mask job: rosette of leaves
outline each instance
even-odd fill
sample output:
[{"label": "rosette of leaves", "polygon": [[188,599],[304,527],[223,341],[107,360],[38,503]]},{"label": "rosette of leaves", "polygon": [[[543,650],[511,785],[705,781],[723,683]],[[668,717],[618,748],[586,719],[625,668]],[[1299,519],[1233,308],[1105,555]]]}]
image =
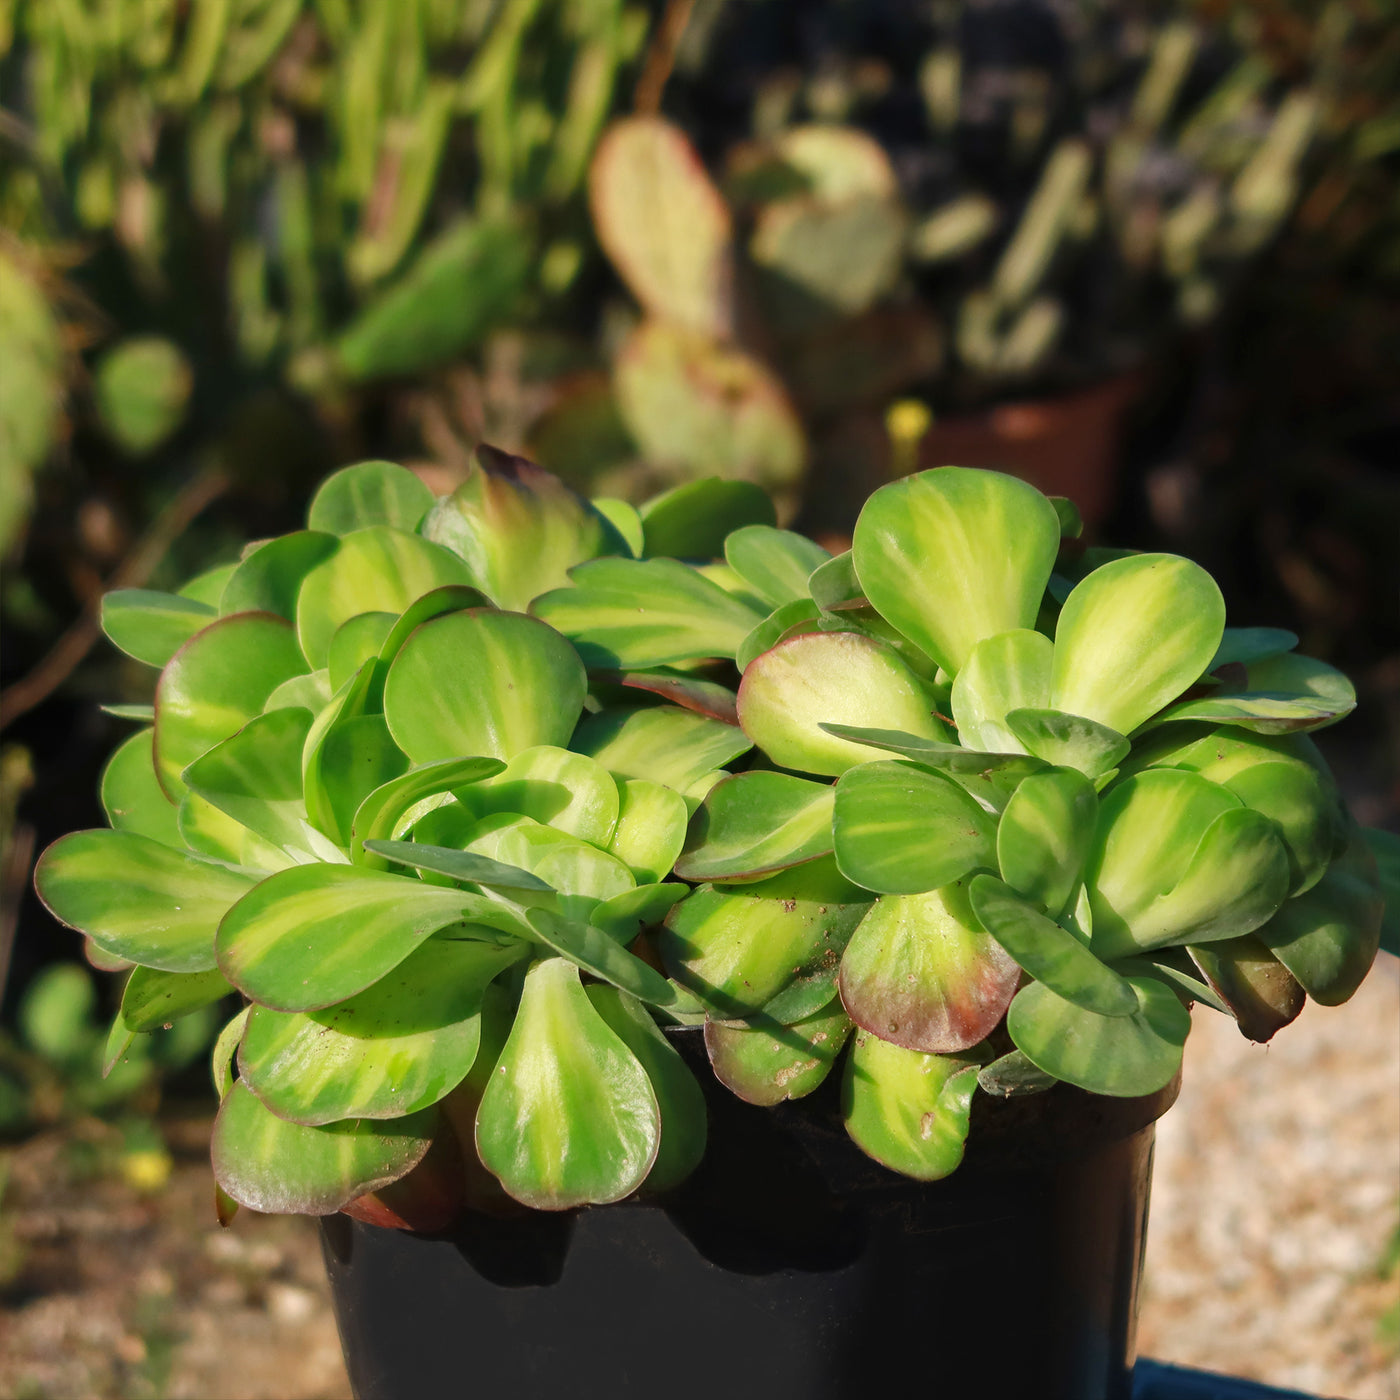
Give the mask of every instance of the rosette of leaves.
[{"label": "rosette of leaves", "polygon": [[[530,464],[482,449],[482,465],[453,496],[437,501],[411,472],[369,462],[333,474],[312,499],[306,529],[248,546],[239,562],[199,576],[175,594],[125,589],[105,598],[103,627],[120,649],[159,670],[153,706],[124,709],[146,724],[114,753],[101,784],[111,829],[72,833],[46,851],[35,879],[58,918],[83,932],[106,964],[131,967],[106,1054],[115,1065],[138,1037],[237,993],[243,1004],[218,1038],[212,1065],[222,1099],[212,1147],[223,1200],[266,1211],[324,1213],[346,1208],[383,1223],[442,1221],[464,1198],[558,1209],[666,1187],[686,1176],[704,1148],[706,1115],[697,1084],[655,1020],[683,1003],[681,991],[630,947],[688,888],[668,878],[683,843],[690,809],[750,745],[735,723],[733,693],[676,671],[590,677],[574,643],[525,608],[538,593],[633,562],[655,586],[628,601],[632,615],[656,608],[657,632],[741,639],[762,615],[680,561],[631,557],[699,518],[683,499],[638,512],[607,502],[622,526]],[[718,537],[737,508],[732,489],[711,484]],[[771,509],[760,493],[739,492],[750,513]]]},{"label": "rosette of leaves", "polygon": [[[1394,869],[1393,838],[1356,827],[1307,732],[1341,719],[1355,705],[1352,687],[1336,670],[1296,654],[1291,633],[1226,627],[1224,604],[1211,577],[1184,557],[1080,548],[1074,508],[1003,474],[943,467],[884,486],[864,506],[850,553],[833,558],[783,531],[743,528],[725,540],[727,567],[771,612],[737,648],[739,722],[760,756],[709,791],[692,821],[675,873],[699,887],[670,911],[659,943],[667,970],[705,1006],[707,1049],[717,1075],[745,1100],[769,1105],[813,1091],[850,1040],[841,1086],[847,1127],[857,1144],[894,1170],[932,1180],[959,1164],[975,1092],[1010,1096],[1066,1082],[1100,1095],[1143,1096],[1166,1086],[1178,1071],[1194,1002],[1234,1016],[1246,1036],[1265,1041],[1313,999],[1331,1005],[1350,997],[1375,957],[1384,912],[1375,856]],[[560,623],[586,651],[604,632]],[[540,600],[548,611],[579,607],[578,592]]]},{"label": "rosette of leaves", "polygon": [[847,1128],[861,1148],[896,1171],[931,1180],[960,1161],[975,1093],[1020,1093],[1064,1081],[1104,1095],[1151,1094],[1176,1074],[1194,1000],[1235,1015],[1246,1034],[1264,1040],[1313,999],[1345,1001],[1371,965],[1383,920],[1374,848],[1393,872],[1395,851],[1351,822],[1306,732],[1343,717],[1355,700],[1343,676],[1293,652],[1289,633],[1228,627],[1216,585],[1188,559],[1080,549],[1074,509],[1001,474],[946,467],[888,485],[869,500],[845,556],[777,528],[764,493],[742,481],[691,482],[638,508],[584,500],[529,463],[487,450],[460,490],[437,502],[409,472],[372,462],[333,475],[313,500],[306,530],[261,543],[174,594],[120,592],[106,599],[105,630],[128,653],[161,669],[149,725],[117,750],[102,785],[113,829],[64,837],[40,861],[40,893],[109,960],[134,963],[108,1050],[237,991],[245,1002],[216,1044],[215,1170],[227,1199],[268,1211],[353,1212],[382,1223],[439,1223],[463,1201],[561,1209],[676,1184],[703,1153],[706,1118],[698,1087],[660,1025],[698,1022],[717,1077],[748,1101],[771,1105],[815,1090],[850,1042],[841,1082]]}]

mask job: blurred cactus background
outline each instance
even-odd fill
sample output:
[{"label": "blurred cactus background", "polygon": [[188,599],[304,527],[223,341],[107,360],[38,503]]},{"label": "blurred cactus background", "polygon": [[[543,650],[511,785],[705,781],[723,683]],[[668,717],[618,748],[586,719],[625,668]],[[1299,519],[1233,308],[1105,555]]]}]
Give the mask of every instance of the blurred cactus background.
[{"label": "blurred cactus background", "polygon": [[1294,625],[1308,649],[1358,673],[1362,821],[1395,825],[1400,708],[1396,365],[1400,356],[1400,24],[1392,0],[510,0],[0,0],[0,549],[4,549],[0,944],[8,1022],[40,962],[75,951],[25,893],[34,849],[96,819],[93,778],[115,732],[96,699],[148,700],[144,680],[96,639],[95,600],[116,584],[162,584],[235,557],[241,540],[289,528],[314,481],[340,462],[378,456],[409,462],[439,492],[459,481],[478,441],[526,453],[586,491],[639,498],[696,476],[757,480],[801,528],[839,539],[869,491],[892,475],[943,461],[1008,467],[1078,499],[1090,523],[1132,543],[1191,552],[1225,580],[1236,616]]}]

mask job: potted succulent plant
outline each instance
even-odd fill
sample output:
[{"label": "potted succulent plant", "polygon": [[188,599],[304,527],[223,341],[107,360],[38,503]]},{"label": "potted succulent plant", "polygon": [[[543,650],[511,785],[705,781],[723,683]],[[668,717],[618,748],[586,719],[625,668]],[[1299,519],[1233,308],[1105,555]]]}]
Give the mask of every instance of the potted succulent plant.
[{"label": "potted succulent plant", "polygon": [[[1193,1002],[1236,1016],[1245,1035],[1266,1040],[1313,999],[1346,1000],[1373,962],[1383,913],[1375,860],[1306,734],[1352,709],[1352,687],[1277,630],[1228,628],[1216,584],[1186,558],[1080,548],[1074,507],[1000,473],[944,467],[890,483],[870,497],[844,556],[781,529],[757,487],[714,479],[681,487],[641,507],[584,500],[529,463],[483,448],[475,474],[441,501],[402,468],[370,462],[335,473],[314,496],[305,530],[260,543],[175,594],[109,594],[103,626],[121,649],[161,669],[146,725],[115,752],[102,783],[112,829],[67,835],[44,854],[35,879],[47,906],[129,974],[108,1052],[116,1063],[136,1036],[236,993],[242,1002],[212,1052],[221,1104],[212,1147],[220,1208],[321,1215],[351,1372],[361,1395],[457,1393],[466,1366],[478,1382],[648,1390],[839,1394],[921,1364],[989,1394],[1116,1395],[1126,1386],[1153,1119],[1172,1099]],[[732,1346],[721,1369],[690,1360],[701,1327]],[[1009,1327],[1026,1345],[987,1354]]]}]

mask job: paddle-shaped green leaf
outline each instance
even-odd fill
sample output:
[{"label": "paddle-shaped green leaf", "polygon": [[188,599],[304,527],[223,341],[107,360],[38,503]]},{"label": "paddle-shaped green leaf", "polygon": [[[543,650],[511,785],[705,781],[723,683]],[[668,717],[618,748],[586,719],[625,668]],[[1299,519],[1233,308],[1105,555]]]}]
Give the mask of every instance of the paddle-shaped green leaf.
[{"label": "paddle-shaped green leaf", "polygon": [[1200,699],[1184,701],[1165,710],[1156,720],[1197,720],[1238,726],[1263,734],[1288,734],[1320,729],[1338,721],[1355,708],[1355,693],[1350,681],[1340,672],[1314,659],[1287,653],[1248,665],[1246,687],[1220,689]]},{"label": "paddle-shaped green leaf", "polygon": [[530,611],[572,640],[589,668],[640,669],[704,657],[733,658],[739,645],[761,620],[763,615],[674,558],[639,560],[603,558],[580,565],[572,571],[573,586],[557,589],[534,600]]},{"label": "paddle-shaped green leaf", "polygon": [[154,706],[150,704],[105,704],[98,707],[102,712],[117,718],[150,725],[154,719]]},{"label": "paddle-shaped green leaf", "polygon": [[217,1182],[232,1199],[251,1209],[270,1214],[331,1215],[360,1196],[396,1181],[417,1165],[430,1147],[438,1116],[433,1110],[384,1122],[356,1119],[314,1127],[294,1124],[272,1114],[244,1085],[234,1082],[223,1102],[213,1129],[212,1158]]},{"label": "paddle-shaped green leaf", "polygon": [[492,608],[492,601],[478,588],[457,584],[450,584],[432,590],[413,601],[399,616],[385,638],[379,650],[379,668],[381,692],[383,676],[403,645],[417,628],[431,619],[451,613],[472,608]]},{"label": "paddle-shaped green leaf", "polygon": [[659,883],[670,873],[683,847],[687,829],[688,812],[685,800],[673,788],[642,778],[624,778],[618,782],[619,798],[619,816],[607,849],[627,865],[640,885]]},{"label": "paddle-shaped green leaf", "polygon": [[831,559],[831,555],[819,545],[796,533],[763,525],[750,525],[734,531],[724,541],[724,555],[727,562],[752,590],[774,609],[794,601],[810,601],[808,579],[814,570]]},{"label": "paddle-shaped green leaf", "polygon": [[242,1081],[279,1117],[307,1125],[325,1124],[347,1118],[397,1118],[435,1104],[466,1075],[476,1055],[480,1030],[478,1013],[487,984],[526,953],[526,946],[502,947],[468,941],[429,939],[378,983],[346,1001],[314,1013],[290,1013],[254,1006],[238,1056]]},{"label": "paddle-shaped green leaf", "polygon": [[963,1057],[918,1053],[887,1042],[872,1034],[857,1032],[842,1084],[842,1108],[847,1132],[862,1151],[892,1170],[919,1180],[932,1181],[948,1176],[962,1162],[979,1065]]},{"label": "paddle-shaped green leaf", "polygon": [[270,614],[244,613],[215,621],[182,647],[161,672],[155,695],[155,759],[162,786],[176,801],[185,789],[180,775],[186,767],[260,713],[277,685],[308,670],[290,624]]},{"label": "paddle-shaped green leaf", "polygon": [[1183,1047],[1190,1028],[1190,1014],[1169,986],[1153,977],[1134,976],[1127,979],[1137,994],[1139,1008],[1130,1016],[1100,1016],[1065,999],[1044,983],[1035,982],[1023,987],[1012,1002],[1006,1024],[1015,1045],[1041,1070],[1093,1093],[1117,1097],[1135,1097],[1152,1093],[1168,1084],[1180,1068]]},{"label": "paddle-shaped green leaf", "polygon": [[355,615],[342,624],[332,636],[327,656],[327,680],[333,691],[337,691],[369,661],[377,658],[387,638],[392,632],[398,619],[390,612],[368,612]]},{"label": "paddle-shaped green leaf", "polygon": [[457,553],[466,562],[472,581],[500,608],[522,611],[541,593],[567,585],[569,569],[598,555],[627,554],[623,539],[600,512],[556,477],[520,457],[483,446],[477,449],[478,466],[452,495],[437,503],[424,523],[422,534]]},{"label": "paddle-shaped green leaf", "polygon": [[315,714],[330,702],[332,695],[326,668],[293,677],[274,688],[264,705],[264,713],[281,708],[307,708]]},{"label": "paddle-shaped green leaf", "polygon": [[206,604],[217,609],[228,581],[237,567],[237,560],[207,569],[187,581],[176,590],[179,596]]},{"label": "paddle-shaped green leaf", "polygon": [[1007,1098],[1042,1092],[1054,1086],[1058,1079],[1035,1066],[1020,1050],[1012,1050],[981,1069],[978,1074],[978,1085],[987,1093]]},{"label": "paddle-shaped green leaf", "polygon": [[[1094,849],[1085,873],[1095,933],[1122,945],[1131,941],[1128,929],[1156,899],[1169,893],[1184,875],[1192,857],[1207,829],[1223,813],[1241,808],[1240,800],[1225,788],[1193,773],[1170,770],[1149,770],[1116,783],[1100,801]],[[1124,945],[1123,954],[1136,951]]]},{"label": "paddle-shaped green leaf", "polygon": [[505,812],[523,815],[601,847],[607,845],[617,824],[620,802],[617,785],[605,767],[592,758],[556,746],[540,745],[513,755],[502,772],[463,788],[456,794],[465,809],[479,819]]},{"label": "paddle-shaped green leaf", "polygon": [[1067,767],[1025,777],[1008,803],[996,828],[996,855],[1002,878],[1016,891],[1055,916],[1061,914],[1076,893],[1096,832],[1097,800],[1091,783],[1080,773]]},{"label": "paddle-shaped green leaf", "polygon": [[349,845],[354,816],[362,802],[376,789],[402,775],[410,766],[410,760],[395,742],[383,715],[365,714],[340,718],[321,737],[315,751],[314,772],[316,781],[306,785],[307,811],[315,825],[343,849]]},{"label": "paddle-shaped green leaf", "polygon": [[1010,711],[1005,718],[1007,726],[1025,750],[1048,763],[1076,770],[1092,781],[1104,780],[1129,753],[1131,743],[1125,736],[1093,720],[1048,708],[1024,708]]},{"label": "paddle-shaped green leaf", "polygon": [[471,608],[438,617],[420,626],[403,646],[390,667],[384,690],[385,715],[395,740],[416,764],[468,755],[485,755],[507,760],[537,745],[567,746],[583,704],[588,682],[575,649],[550,627],[522,614]]},{"label": "paddle-shaped green leaf", "polygon": [[703,1092],[687,1065],[638,1000],[611,986],[592,983],[585,991],[595,1010],[638,1060],[650,1081],[660,1111],[661,1137],[657,1155],[643,1185],[650,1191],[665,1191],[680,1183],[697,1167],[703,1155],[707,1137],[707,1112]]},{"label": "paddle-shaped green leaf", "polygon": [[664,1007],[674,1003],[677,995],[665,978],[626,949],[612,936],[588,925],[564,919],[546,908],[536,908],[527,912],[533,937],[546,948],[593,975],[650,1004]]},{"label": "paddle-shaped green leaf", "polygon": [[1262,1044],[1301,1014],[1307,995],[1295,978],[1254,934],[1188,948],[1192,961],[1227,1006],[1246,1038]]},{"label": "paddle-shaped green leaf", "polygon": [[1345,829],[1343,809],[1331,779],[1305,763],[1292,762],[1261,762],[1241,771],[1223,783],[1248,806],[1276,822],[1290,863],[1290,896],[1311,889],[1323,877],[1342,838]]},{"label": "paddle-shaped green leaf", "polygon": [[177,810],[177,823],[183,845],[191,851],[229,865],[242,866],[251,871],[273,871],[296,863],[294,858],[256,835],[223,811],[196,793],[186,792]]},{"label": "paddle-shaped green leaf", "polygon": [[1017,754],[1027,749],[1006,721],[1008,712],[1030,707],[1043,707],[1049,703],[1054,644],[1040,632],[1018,629],[983,639],[971,649],[952,686],[951,705],[960,743],[968,749]]},{"label": "paddle-shaped green leaf", "polygon": [[712,560],[723,553],[726,539],[737,530],[750,525],[774,526],[776,519],[773,503],[762,488],[751,482],[711,477],[685,483],[645,502],[640,508],[646,556]]},{"label": "paddle-shaped green leaf", "polygon": [[782,605],[757,625],[745,638],[736,651],[735,666],[742,673],[760,655],[790,637],[822,629],[817,625],[822,615],[816,604],[809,599],[800,599]]},{"label": "paddle-shaped green leaf", "polygon": [[153,968],[173,972],[205,972],[215,967],[214,932],[225,912],[255,884],[254,877],[213,864],[129,831],[92,830],[69,834],[48,848],[37,863],[34,882],[44,904],[63,923],[81,931],[107,952]]},{"label": "paddle-shaped green leaf", "polygon": [[1198,564],[1170,554],[1143,554],[1113,561],[1094,570],[1073,589],[1060,612],[1056,629],[1051,708],[1092,720],[1127,735],[1173,700],[1205,673],[1222,639],[1226,606],[1215,582]]},{"label": "paddle-shaped green leaf", "polygon": [[658,925],[674,905],[690,893],[689,887],[679,882],[640,885],[599,902],[589,915],[590,924],[625,945],[630,943],[645,929]]},{"label": "paddle-shaped green leaf", "polygon": [[123,991],[119,1017],[128,1030],[135,1033],[154,1031],[219,1000],[234,990],[218,970],[190,973],[179,973],[138,966],[132,972]]},{"label": "paddle-shaped green leaf", "polygon": [[885,894],[918,894],[951,883],[975,868],[996,866],[996,821],[952,779],[905,762],[881,760],[847,771],[837,783],[833,822],[836,863],[844,875],[862,887]]},{"label": "paddle-shaped green leaf", "polygon": [[809,1094],[824,1081],[850,1034],[853,1024],[835,997],[815,1013],[787,1025],[759,1015],[745,1021],[723,1022],[707,1019],[704,1030],[706,1050],[717,1078],[741,1099],[765,1107]]},{"label": "paddle-shaped green leaf", "polygon": [[326,664],[332,636],[343,623],[356,614],[379,611],[400,614],[419,597],[445,585],[474,583],[466,566],[454,553],[418,536],[384,525],[376,525],[344,534],[335,553],[306,573],[297,600],[297,631],[303,649],[313,668]]},{"label": "paddle-shaped green leaf", "polygon": [[736,727],[675,707],[666,706],[629,710],[610,710],[584,718],[568,747],[592,757],[618,779],[644,779],[665,786],[685,795],[708,775],[749,750],[753,741]]},{"label": "paddle-shaped green leaf", "polygon": [[411,822],[416,807],[427,799],[459,789],[503,771],[505,766],[500,760],[486,757],[468,757],[420,764],[377,788],[364,798],[355,814],[350,847],[351,862],[379,869],[388,869],[388,860],[365,849],[365,842],[396,839],[403,836]]},{"label": "paddle-shaped green leaf", "polygon": [[893,649],[873,639],[853,633],[839,632],[795,636],[761,655],[746,669],[739,691],[739,713],[744,732],[779,765],[801,771],[836,776],[874,756],[867,747],[833,735],[823,725],[846,725],[897,730],[931,740],[946,741],[950,734],[934,714],[931,699],[921,681]]},{"label": "paddle-shaped green leaf", "polygon": [[495,888],[552,892],[552,887],[530,872],[477,853],[406,841],[376,840],[369,843],[370,852],[397,864],[430,871],[447,876],[451,879]]},{"label": "paddle-shaped green leaf", "polygon": [[130,736],[115,750],[104,769],[101,780],[101,800],[110,825],[117,830],[130,831],[173,847],[183,845],[177,823],[177,811],[158,782],[154,764],[153,729],[145,728]]},{"label": "paddle-shaped green leaf", "polygon": [[311,530],[344,535],[372,526],[391,526],[403,531],[414,531],[434,502],[433,493],[417,476],[399,465],[384,461],[367,461],[338,470],[323,481],[312,500],[308,514],[308,524]]},{"label": "paddle-shaped green leaf", "polygon": [[537,961],[527,973],[515,1022],[477,1114],[476,1143],[481,1160],[513,1198],[535,1209],[559,1210],[620,1200],[643,1183],[658,1154],[662,1120],[656,1096],[643,1065],[594,1007],[580,983],[577,967],[561,957]]},{"label": "paddle-shaped green leaf", "polygon": [[1018,897],[1010,887],[986,874],[976,876],[970,887],[971,903],[978,920],[1027,973],[1079,1007],[1110,1017],[1131,1015],[1138,1009],[1138,998],[1127,980],[1101,962],[1079,939]]},{"label": "paddle-shaped green leaf", "polygon": [[1059,547],[1060,525],[1054,506],[1032,486],[1005,474],[943,466],[883,486],[866,501],[855,529],[853,557],[863,592],[877,610],[951,675],[960,671],[976,643],[1006,631],[1032,628]]},{"label": "paddle-shaped green leaf", "polygon": [[684,851],[676,862],[675,873],[690,881],[722,881],[755,877],[823,856],[833,849],[832,826],[834,787],[775,772],[755,771],[723,780],[707,795],[692,819]]},{"label": "paddle-shaped green leaf", "polygon": [[278,1010],[301,1011],[329,1007],[369,987],[404,960],[432,933],[456,923],[473,924],[472,936],[487,942],[505,942],[499,930],[526,932],[507,907],[482,895],[434,886],[405,877],[343,865],[307,865],[276,873],[243,897],[223,918],[217,937],[218,965],[230,981],[253,1000]]},{"label": "paddle-shaped green leaf", "polygon": [[822,725],[832,733],[875,749],[899,754],[925,767],[945,774],[977,800],[984,810],[995,813],[1001,812],[1020,783],[1029,774],[1044,771],[1047,766],[1042,760],[1027,755],[982,753],[938,740],[929,740],[897,731],[841,725]]},{"label": "paddle-shaped green leaf", "polygon": [[1287,897],[1290,880],[1288,858],[1274,822],[1257,812],[1241,808],[1222,813],[1203,834],[1179,882],[1133,915],[1126,928],[1101,920],[1095,901],[1092,946],[1100,956],[1109,959],[1169,944],[1202,943],[1253,931],[1270,919]]},{"label": "paddle-shaped green leaf", "polygon": [[1216,671],[1222,666],[1233,663],[1248,665],[1291,651],[1298,645],[1299,639],[1295,633],[1284,629],[1264,627],[1238,628],[1226,627],[1216,652],[1208,666],[1207,671]]},{"label": "paddle-shaped green leaf", "polygon": [[1284,902],[1271,919],[1258,929],[1258,937],[1299,982],[1310,997],[1324,1006],[1344,1003],[1357,989],[1375,959],[1385,909],[1374,858],[1358,828],[1343,853],[1331,863],[1325,875],[1308,891]]},{"label": "paddle-shaped green leaf", "polygon": [[[468,833],[468,848],[510,865],[531,871],[561,894],[603,901],[636,887],[630,872],[617,858],[569,834],[516,815],[505,813],[479,821]],[[431,821],[425,824],[431,831]]]},{"label": "paddle-shaped green leaf", "polygon": [[305,575],[338,549],[337,535],[314,530],[305,530],[284,535],[255,546],[232,572],[220,596],[219,611],[224,616],[242,612],[267,612],[294,622],[297,599]]},{"label": "paddle-shaped green leaf", "polygon": [[307,817],[300,778],[301,753],[313,719],[308,710],[287,708],[256,716],[244,727],[190,765],[181,777],[192,791],[276,847],[313,852],[306,833]]},{"label": "paddle-shaped green leaf", "polygon": [[592,497],[590,503],[614,528],[627,546],[627,552],[633,557],[642,558],[644,547],[643,528],[639,511],[630,503],[615,497]]},{"label": "paddle-shaped green leaf", "polygon": [[954,1053],[981,1042],[999,1022],[1015,991],[1021,971],[1011,957],[979,924],[969,903],[966,886],[961,882],[923,894],[879,899],[852,936],[842,958],[838,982],[844,1007],[856,1023],[893,1044],[930,1053]]},{"label": "paddle-shaped green leaf", "polygon": [[1383,908],[1380,930],[1380,947],[1395,957],[1400,957],[1400,835],[1380,829],[1362,828],[1361,834],[1375,862]]},{"label": "paddle-shaped green leaf", "polygon": [[808,580],[808,590],[813,601],[821,611],[827,611],[841,604],[861,599],[865,596],[860,582],[856,576],[853,552],[847,551],[836,556],[814,569]]},{"label": "paddle-shaped green leaf", "polygon": [[101,606],[101,626],[108,638],[121,650],[134,659],[161,668],[196,633],[217,619],[218,609],[205,603],[174,594],[142,589],[118,589],[103,595]]},{"label": "paddle-shaped green leaf", "polygon": [[666,970],[683,986],[697,995],[707,1010],[721,1018],[740,1018],[759,1011],[795,980],[822,970],[832,977],[851,934],[869,906],[863,892],[845,882],[829,859],[790,869],[761,882],[728,889],[704,885],[670,911],[657,941]]}]

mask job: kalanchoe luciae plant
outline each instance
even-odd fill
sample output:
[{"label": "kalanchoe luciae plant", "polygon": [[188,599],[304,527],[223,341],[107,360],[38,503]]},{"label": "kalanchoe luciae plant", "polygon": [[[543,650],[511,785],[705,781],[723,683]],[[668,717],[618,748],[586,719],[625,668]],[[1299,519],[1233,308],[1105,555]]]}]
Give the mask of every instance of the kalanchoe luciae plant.
[{"label": "kalanchoe luciae plant", "polygon": [[1219,590],[1187,559],[1079,550],[1074,508],[1000,474],[945,467],[883,487],[864,508],[850,553],[836,557],[776,525],[767,498],[745,482],[694,482],[642,506],[584,501],[530,464],[483,448],[480,467],[453,496],[436,502],[412,474],[370,462],[331,476],[313,501],[306,530],[250,546],[241,561],[170,593],[110,594],[103,623],[124,651],[161,669],[150,726],[117,749],[102,782],[113,830],[74,833],[45,853],[36,880],[48,905],[130,973],[108,1052],[113,1063],[140,1034],[238,991],[246,1003],[216,1042],[214,1164],[225,1205],[433,1225],[462,1204],[566,1209],[678,1184],[705,1150],[705,1102],[663,1025],[700,1025],[716,1076],[751,1103],[798,1098],[820,1085],[848,1042],[842,1106],[852,1139],[893,1170],[932,1180],[961,1161],[974,1093],[1009,1095],[1066,1082],[1119,1097],[1152,1093],[1176,1074],[1194,1000],[1237,1015],[1245,1034],[1264,1040],[1299,1012],[1305,993],[1330,1004],[1349,997],[1373,960],[1383,913],[1373,856],[1303,731],[1340,719],[1355,703],[1344,677],[1293,653],[1290,633],[1226,629]]}]

